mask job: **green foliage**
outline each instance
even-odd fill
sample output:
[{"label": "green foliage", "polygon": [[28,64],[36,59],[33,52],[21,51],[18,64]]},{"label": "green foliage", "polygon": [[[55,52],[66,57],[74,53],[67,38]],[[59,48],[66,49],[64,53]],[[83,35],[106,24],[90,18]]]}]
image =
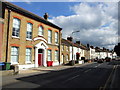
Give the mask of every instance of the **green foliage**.
[{"label": "green foliage", "polygon": [[114,51],[116,52],[117,56],[120,56],[120,43],[117,43],[119,44],[114,47]]}]

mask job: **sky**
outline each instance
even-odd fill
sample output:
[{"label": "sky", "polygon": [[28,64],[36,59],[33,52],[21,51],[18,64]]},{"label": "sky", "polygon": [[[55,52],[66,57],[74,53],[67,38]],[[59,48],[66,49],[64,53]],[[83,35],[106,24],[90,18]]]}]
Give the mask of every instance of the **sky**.
[{"label": "sky", "polygon": [[[109,49],[113,49],[116,44],[117,46],[118,40],[118,3],[116,2],[77,2],[74,0],[70,0],[73,2],[32,2],[29,0],[28,0],[24,2],[15,2],[12,0],[11,4],[12,3],[29,11],[39,16],[43,17],[44,13],[46,13],[46,11],[49,15],[49,21],[57,25],[63,29],[62,32],[62,37],[66,39],[68,36],[72,36],[74,40],[79,40],[84,44],[88,44],[95,46],[104,47]],[[79,32],[71,34],[75,31],[79,31]]]}]

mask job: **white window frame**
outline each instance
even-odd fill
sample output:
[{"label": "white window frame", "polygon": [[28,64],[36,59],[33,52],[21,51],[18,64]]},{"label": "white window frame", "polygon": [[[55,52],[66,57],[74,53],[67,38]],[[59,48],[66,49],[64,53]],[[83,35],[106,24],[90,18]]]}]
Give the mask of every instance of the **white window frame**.
[{"label": "white window frame", "polygon": [[[48,43],[51,44],[52,42],[52,30],[48,30]],[[49,34],[50,34],[50,35],[49,36]]]},{"label": "white window frame", "polygon": [[62,45],[62,51],[64,51],[64,45]]},{"label": "white window frame", "polygon": [[[12,33],[12,37],[17,38],[19,38],[20,34],[20,28],[21,20],[17,18],[13,18],[13,26]],[[13,35],[14,34],[16,35]]]},{"label": "white window frame", "polygon": [[55,44],[58,45],[58,40],[59,42],[58,37],[58,32],[55,32]]},{"label": "white window frame", "polygon": [[26,37],[27,40],[32,40],[32,34],[33,24],[28,22],[27,24],[27,28]]},{"label": "white window frame", "polygon": [[66,51],[69,51],[69,46],[66,46]]},{"label": "white window frame", "polygon": [[66,61],[69,61],[69,55],[67,53],[66,57]]},{"label": "white window frame", "polygon": [[59,59],[59,57],[58,50],[55,50],[55,61],[58,61]]},{"label": "white window frame", "polygon": [[[19,56],[19,47],[12,46],[11,49],[11,64],[18,64]],[[13,56],[15,58],[16,57],[17,58],[16,61],[13,61]],[[15,51],[15,49],[16,49],[16,50]],[[14,58],[14,60],[15,60],[15,59]]]},{"label": "white window frame", "polygon": [[64,63],[64,55],[62,53],[62,60]]},{"label": "white window frame", "polygon": [[52,50],[49,50],[48,48],[48,61],[52,61]]},{"label": "white window frame", "polygon": [[38,30],[38,34],[39,36],[43,36],[44,34],[44,30],[43,26],[39,26]]},{"label": "white window frame", "polygon": [[[32,48],[26,48],[26,54],[25,63],[31,63],[32,59],[31,60],[32,54]],[[28,56],[30,60],[26,60],[28,59]],[[27,51],[30,50],[30,52]]]}]

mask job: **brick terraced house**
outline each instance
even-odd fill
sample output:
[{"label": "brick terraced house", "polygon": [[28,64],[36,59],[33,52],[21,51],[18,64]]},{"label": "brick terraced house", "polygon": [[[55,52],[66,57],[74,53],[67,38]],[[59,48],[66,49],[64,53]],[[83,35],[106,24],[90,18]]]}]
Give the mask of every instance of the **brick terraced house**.
[{"label": "brick terraced house", "polygon": [[[44,16],[44,18],[38,16],[30,12],[19,7],[8,2],[2,2],[2,19],[0,19],[0,20],[4,21],[3,34],[2,44],[0,44],[2,48],[2,54],[0,54],[1,62],[10,62],[12,66],[13,65],[18,65],[20,70],[21,69],[34,67],[45,66],[52,66],[59,65],[61,61],[61,53],[60,49],[61,39],[61,32],[62,28],[59,27],[52,23],[47,20],[48,17],[47,12]],[[3,26],[3,23],[2,24]]]}]

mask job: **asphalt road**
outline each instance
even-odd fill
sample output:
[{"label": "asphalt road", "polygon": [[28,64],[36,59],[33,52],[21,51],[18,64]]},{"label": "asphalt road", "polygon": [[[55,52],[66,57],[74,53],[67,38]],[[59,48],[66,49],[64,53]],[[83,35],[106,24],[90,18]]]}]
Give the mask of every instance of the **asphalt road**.
[{"label": "asphalt road", "polygon": [[91,64],[83,66],[78,66],[71,68],[65,69],[63,70],[51,71],[47,73],[39,74],[25,77],[19,78],[16,79],[20,81],[19,82],[10,84],[3,87],[3,90],[5,90],[5,88],[26,88],[26,87],[31,90],[34,90],[42,88],[80,88],[89,89],[104,90],[109,89],[109,90],[117,88],[118,89],[120,89],[119,84],[120,86],[120,61],[111,61],[113,62],[96,63]]}]

